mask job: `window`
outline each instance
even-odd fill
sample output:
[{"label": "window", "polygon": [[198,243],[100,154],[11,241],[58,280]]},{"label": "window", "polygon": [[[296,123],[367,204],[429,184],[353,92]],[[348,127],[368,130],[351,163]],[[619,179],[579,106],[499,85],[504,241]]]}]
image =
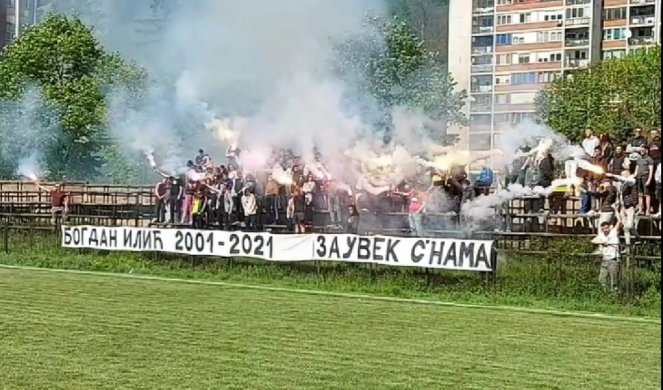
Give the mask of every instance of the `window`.
[{"label": "window", "polygon": [[508,94],[497,94],[499,95],[495,95],[495,104],[509,104],[510,102],[510,95]]},{"label": "window", "polygon": [[536,73],[532,72],[527,72],[529,73],[513,73],[511,76],[511,84],[515,85],[526,84],[535,84],[537,79]]},{"label": "window", "polygon": [[512,44],[520,44],[525,43],[524,41],[524,37],[520,36],[521,37],[513,37],[512,40]]},{"label": "window", "polygon": [[498,15],[497,18],[497,25],[501,25],[510,24],[511,22],[511,15]]},{"label": "window", "polygon": [[588,53],[586,50],[574,50],[571,55],[570,58],[578,60],[582,60],[587,59]]},{"label": "window", "polygon": [[555,72],[540,72],[538,75],[537,82],[540,83],[549,83],[553,81],[557,78],[557,73]]},{"label": "window", "polygon": [[492,8],[494,5],[494,1],[492,0],[475,0],[475,8],[480,8],[478,9],[485,8]]},{"label": "window", "polygon": [[553,53],[548,56],[550,57],[548,57],[551,62],[560,62],[562,58],[562,53]]},{"label": "window", "polygon": [[519,19],[520,23],[527,23],[531,22],[532,13],[524,13],[519,15]]},{"label": "window", "polygon": [[541,32],[537,32],[537,40],[538,42],[557,41],[561,41],[562,39],[562,32],[560,31],[545,31]]},{"label": "window", "polygon": [[620,8],[613,8],[605,9],[603,10],[602,19],[605,20],[617,20],[626,19],[627,12],[626,11],[626,7],[622,7]]},{"label": "window", "polygon": [[486,133],[484,134],[470,134],[469,139],[469,146],[471,151],[483,151],[491,149],[491,133]]},{"label": "window", "polygon": [[496,37],[496,45],[510,45],[511,43],[511,34],[498,34]]},{"label": "window", "polygon": [[513,57],[509,54],[501,54],[496,56],[496,64],[499,65],[510,65],[511,63],[511,57]]},{"label": "window", "polygon": [[470,123],[471,127],[490,127],[491,120],[491,116],[489,114],[487,115],[483,114],[479,114],[477,115],[471,115],[470,118]]},{"label": "window", "polygon": [[569,19],[577,18],[581,18],[585,17],[585,8],[568,8],[566,11],[566,18]]},{"label": "window", "polygon": [[518,63],[521,64],[525,64],[530,63],[530,54],[519,54],[518,57]]},{"label": "window", "polygon": [[497,0],[497,5],[510,5],[512,4],[512,0]]},{"label": "window", "polygon": [[548,14],[544,15],[544,21],[549,21],[562,20],[563,18],[563,14],[561,13],[557,14]]},{"label": "window", "polygon": [[510,84],[510,76],[506,76],[504,75],[502,76],[496,76],[495,79],[495,84],[499,84],[506,85]]},{"label": "window", "polygon": [[616,28],[614,29],[605,29],[603,33],[603,39],[606,40],[615,40],[626,39],[626,29],[624,28]]},{"label": "window", "polygon": [[603,51],[602,55],[604,59],[608,59],[621,58],[625,56],[627,52],[623,49],[619,49],[617,50],[611,50]]}]

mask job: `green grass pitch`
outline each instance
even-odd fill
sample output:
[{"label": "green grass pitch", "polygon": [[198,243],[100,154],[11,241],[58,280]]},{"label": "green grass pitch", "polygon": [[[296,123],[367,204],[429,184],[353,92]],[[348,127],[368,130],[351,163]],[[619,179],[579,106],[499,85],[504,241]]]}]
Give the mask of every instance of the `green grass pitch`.
[{"label": "green grass pitch", "polygon": [[661,388],[660,324],[621,320],[569,317],[478,308],[453,307],[207,285],[95,275],[9,269],[0,269],[0,388],[9,389],[357,389],[531,388],[634,389]]}]

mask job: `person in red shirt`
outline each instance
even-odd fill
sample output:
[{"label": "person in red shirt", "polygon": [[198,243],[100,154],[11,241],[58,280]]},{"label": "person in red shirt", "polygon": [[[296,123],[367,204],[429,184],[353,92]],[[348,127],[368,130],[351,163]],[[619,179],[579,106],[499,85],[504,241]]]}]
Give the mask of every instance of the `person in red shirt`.
[{"label": "person in red shirt", "polygon": [[408,219],[410,227],[410,231],[413,236],[419,236],[423,234],[422,223],[422,214],[425,209],[425,205],[427,200],[429,190],[423,192],[414,185],[405,185],[404,192],[396,192],[394,193],[408,197]]},{"label": "person in red shirt", "polygon": [[60,183],[55,184],[53,187],[49,187],[43,186],[37,182],[35,183],[41,191],[48,192],[51,199],[51,213],[52,223],[56,225],[57,215],[59,214],[61,215],[62,223],[66,222],[68,211],[69,193],[63,191],[63,185]]}]

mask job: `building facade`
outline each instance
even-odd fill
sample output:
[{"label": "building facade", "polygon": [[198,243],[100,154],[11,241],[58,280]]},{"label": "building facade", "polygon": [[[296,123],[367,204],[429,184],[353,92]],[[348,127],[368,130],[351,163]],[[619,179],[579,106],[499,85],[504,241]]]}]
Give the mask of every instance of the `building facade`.
[{"label": "building facade", "polygon": [[451,34],[458,34],[458,40],[451,38],[449,47],[450,71],[458,81],[459,87],[468,90],[469,103],[465,109],[469,119],[469,127],[458,130],[470,150],[488,150],[495,147],[500,134],[535,116],[534,100],[538,91],[563,74],[604,58],[620,57],[645,45],[661,41],[661,0],[451,0],[449,21]]},{"label": "building facade", "polygon": [[43,0],[0,0],[0,47],[4,47],[22,33],[26,27],[35,23],[44,11],[44,6],[47,2]]}]

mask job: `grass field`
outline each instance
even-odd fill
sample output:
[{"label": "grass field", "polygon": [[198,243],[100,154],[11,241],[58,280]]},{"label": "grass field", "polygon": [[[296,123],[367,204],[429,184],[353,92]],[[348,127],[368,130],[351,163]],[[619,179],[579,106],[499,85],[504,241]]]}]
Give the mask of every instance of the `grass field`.
[{"label": "grass field", "polygon": [[13,389],[222,388],[226,389],[371,388],[660,388],[660,323],[558,316],[479,308],[454,307],[329,296],[161,280],[143,280],[124,277],[0,268],[0,388]]}]

